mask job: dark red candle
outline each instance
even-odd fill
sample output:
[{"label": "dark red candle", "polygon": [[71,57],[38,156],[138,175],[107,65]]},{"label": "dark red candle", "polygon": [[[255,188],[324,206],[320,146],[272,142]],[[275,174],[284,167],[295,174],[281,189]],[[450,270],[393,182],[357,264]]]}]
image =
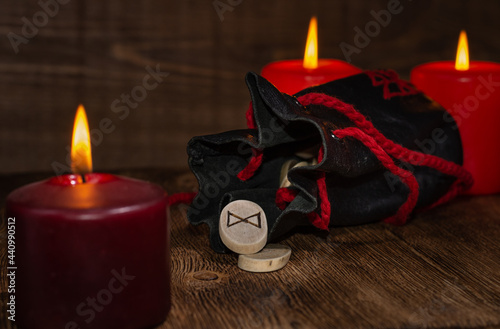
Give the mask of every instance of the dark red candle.
[{"label": "dark red candle", "polygon": [[35,329],[71,329],[82,328],[105,329],[136,329],[147,328],[160,323],[165,319],[170,308],[170,275],[169,230],[166,192],[159,186],[143,181],[101,173],[90,173],[92,168],[88,126],[84,109],[80,105],[75,120],[71,157],[73,171],[79,174],[63,175],[22,187],[9,194],[6,205],[6,212],[15,244],[15,253],[9,261],[9,269],[15,274],[16,290],[10,291],[9,301],[15,300],[15,321],[20,328]]},{"label": "dark red candle", "polygon": [[473,175],[475,182],[467,194],[487,194],[500,192],[500,132],[498,128],[500,120],[500,64],[490,62],[472,61],[462,68],[456,69],[457,62],[460,57],[460,48],[457,54],[457,61],[443,61],[423,64],[414,68],[411,73],[411,82],[429,96],[446,108],[456,122],[461,135],[464,157],[464,166]]},{"label": "dark red candle", "polygon": [[286,60],[273,62],[266,65],[262,70],[261,75],[267,79],[272,83],[282,92],[290,94],[294,94],[305,88],[342,78],[362,72],[362,70],[344,61],[332,59],[318,59],[317,32],[317,19],[313,17],[310,23],[305,52],[304,56],[304,60]]},{"label": "dark red candle", "polygon": [[166,193],[158,186],[142,181],[106,174],[93,173],[85,175],[85,184],[79,175],[67,175],[56,177],[19,188],[8,196],[6,209],[8,217],[15,218],[16,236],[17,291],[15,295],[17,323],[21,328],[43,329],[66,328],[121,328],[144,328],[160,323],[166,318],[170,305],[168,234],[166,204]]}]

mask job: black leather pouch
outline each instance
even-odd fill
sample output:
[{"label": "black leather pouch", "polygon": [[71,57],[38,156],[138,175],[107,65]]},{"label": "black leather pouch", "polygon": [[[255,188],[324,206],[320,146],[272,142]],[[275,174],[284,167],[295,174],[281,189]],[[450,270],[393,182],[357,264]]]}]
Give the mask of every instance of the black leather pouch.
[{"label": "black leather pouch", "polygon": [[355,225],[379,221],[402,225],[412,213],[447,201],[472,185],[472,177],[461,167],[462,151],[460,137],[456,124],[443,108],[389,70],[366,72],[306,89],[292,96],[282,93],[258,74],[250,73],[245,77],[251,96],[251,105],[246,115],[249,128],[193,138],[188,145],[189,164],[199,183],[199,191],[188,211],[188,220],[194,224],[206,223],[210,228],[210,240],[212,248],[219,253],[228,251],[219,238],[218,227],[220,212],[229,202],[241,199],[253,201],[260,205],[266,213],[269,230],[268,240],[276,239],[298,226],[312,225],[324,230],[334,226]]}]

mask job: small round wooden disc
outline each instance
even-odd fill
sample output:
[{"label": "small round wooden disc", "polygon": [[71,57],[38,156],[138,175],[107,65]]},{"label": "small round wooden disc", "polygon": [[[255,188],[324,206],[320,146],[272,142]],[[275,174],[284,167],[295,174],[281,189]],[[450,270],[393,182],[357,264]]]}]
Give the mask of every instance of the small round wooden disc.
[{"label": "small round wooden disc", "polygon": [[294,159],[293,159],[286,161],[282,166],[280,176],[280,187],[288,187],[291,185],[289,181],[287,176],[290,169],[292,167],[296,164],[297,164],[298,161]]},{"label": "small round wooden disc", "polygon": [[243,270],[251,272],[269,272],[281,269],[287,264],[291,255],[291,248],[285,245],[275,244],[269,244],[263,249],[259,252],[254,254],[246,255],[239,255],[238,262],[238,267]]},{"label": "small round wooden disc", "polygon": [[265,245],[267,241],[268,229],[266,216],[262,208],[256,203],[246,200],[236,200],[226,205],[223,209],[220,215],[219,226],[219,232],[222,242],[231,250],[240,254],[252,254],[261,250]]}]

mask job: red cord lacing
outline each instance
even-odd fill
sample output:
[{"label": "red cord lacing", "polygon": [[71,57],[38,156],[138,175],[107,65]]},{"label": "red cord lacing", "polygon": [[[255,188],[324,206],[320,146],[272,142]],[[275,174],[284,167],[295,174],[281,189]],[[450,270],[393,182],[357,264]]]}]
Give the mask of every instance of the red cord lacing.
[{"label": "red cord lacing", "polygon": [[[323,105],[337,110],[345,115],[359,128],[364,132],[375,139],[376,142],[390,155],[398,159],[414,165],[426,166],[437,170],[447,175],[457,177],[458,181],[448,193],[456,195],[460,192],[472,187],[473,179],[471,174],[461,166],[453,162],[431,155],[411,150],[399,145],[388,139],[374,127],[372,123],[369,121],[351,105],[343,102],[336,98],[324,94],[314,93],[310,93],[298,98],[303,106],[314,105]],[[444,198],[449,196],[444,195],[442,202],[438,200],[439,203],[449,200]]]},{"label": "red cord lacing", "polygon": [[246,114],[247,127],[250,129],[255,129],[257,128],[255,122],[253,110],[253,104],[251,101],[249,104],[249,108],[247,109]]},{"label": "red cord lacing", "polygon": [[347,127],[349,128],[339,129],[332,132],[337,138],[343,138],[348,136],[356,138],[364,144],[377,158],[382,164],[386,168],[393,174],[398,176],[405,185],[407,185],[410,190],[406,201],[401,205],[396,214],[384,220],[385,222],[400,225],[404,224],[407,218],[414,208],[417,202],[419,193],[419,186],[415,177],[411,172],[401,168],[396,165],[393,160],[379,144],[375,140],[375,139],[368,135],[360,129],[355,127]]},{"label": "red cord lacing", "polygon": [[[325,172],[320,172],[318,177],[316,181],[318,188],[318,192],[320,203],[320,207],[321,215],[315,212],[312,212],[307,215],[310,222],[315,226],[321,229],[328,229],[328,226],[331,213],[331,205],[328,198],[326,183],[326,177]],[[284,188],[279,188],[276,193],[275,202],[278,207],[282,210],[284,210],[288,203],[292,202],[298,193],[298,190],[294,189]],[[324,152],[323,147],[321,147],[318,153],[318,164],[323,160]]]},{"label": "red cord lacing", "polygon": [[259,168],[262,162],[263,154],[262,150],[254,148],[252,157],[247,165],[244,169],[239,172],[237,176],[240,180],[245,181],[252,177],[257,169]]},{"label": "red cord lacing", "polygon": [[[304,106],[313,105],[322,105],[336,110],[344,114],[355,124],[357,128],[352,127],[337,130],[332,132],[337,138],[343,138],[348,136],[353,137],[359,140],[370,149],[387,169],[397,176],[409,187],[410,191],[408,198],[395,215],[384,221],[395,224],[404,224],[407,218],[413,209],[418,199],[418,184],[413,174],[408,171],[396,166],[394,162],[388,155],[414,165],[426,166],[437,170],[445,174],[457,177],[457,181],[452,185],[446,194],[428,208],[441,204],[451,199],[461,192],[471,187],[473,183],[473,179],[470,173],[461,166],[433,155],[426,154],[408,149],[388,139],[374,127],[372,123],[369,121],[351,105],[343,102],[336,98],[328,95],[317,93],[311,93],[298,97],[298,101]],[[322,222],[329,222],[329,218],[322,218]],[[322,204],[329,201],[321,200]]]},{"label": "red cord lacing", "polygon": [[[325,172],[320,172],[320,176],[318,178],[316,182],[318,187],[318,192],[320,203],[320,207],[321,215],[319,215],[315,212],[308,213],[308,218],[311,223],[315,226],[321,229],[327,230],[331,213],[331,206],[328,197],[327,189],[326,184],[326,176]],[[324,149],[325,148],[321,147],[318,152],[318,163],[322,163],[324,156]]]},{"label": "red cord lacing", "polygon": [[295,198],[299,191],[295,189],[291,189],[284,187],[283,188],[279,188],[276,193],[275,202],[278,208],[282,209],[283,211],[286,207],[288,203],[292,202]]},{"label": "red cord lacing", "polygon": [[197,194],[196,192],[190,192],[192,193],[186,192],[182,192],[180,193],[176,193],[168,196],[167,199],[167,203],[169,206],[176,205],[181,203],[188,204],[192,203],[194,199]]},{"label": "red cord lacing", "polygon": [[[252,177],[257,169],[259,168],[262,162],[263,155],[262,150],[256,149],[254,147],[252,157],[247,165],[237,176],[240,180],[245,181]],[[252,102],[250,102],[248,110],[246,111],[246,115],[247,125],[249,129],[256,129],[256,127],[253,110],[253,106]]]}]

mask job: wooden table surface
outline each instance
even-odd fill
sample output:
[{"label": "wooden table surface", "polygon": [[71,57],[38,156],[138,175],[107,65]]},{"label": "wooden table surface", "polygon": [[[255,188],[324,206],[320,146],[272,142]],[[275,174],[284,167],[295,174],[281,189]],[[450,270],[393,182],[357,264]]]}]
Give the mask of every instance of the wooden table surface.
[{"label": "wooden table surface", "polygon": [[[258,274],[244,272],[238,268],[236,255],[218,255],[209,248],[207,226],[190,226],[185,215],[187,207],[183,205],[172,208],[171,250],[172,260],[172,309],[166,321],[156,328],[417,328],[500,328],[500,195],[477,197],[461,197],[446,205],[418,215],[407,225],[400,227],[378,224],[332,229],[327,236],[314,231],[297,233],[280,242],[293,248],[291,260],[285,268],[277,272]],[[6,195],[15,188],[48,176],[48,174],[23,174],[1,177],[2,227],[0,231],[1,247],[1,303],[0,328],[17,328],[6,318],[6,238],[4,204]],[[117,173],[158,183],[170,193],[195,190],[197,186],[194,177],[186,170],[154,170],[121,171]]]}]

